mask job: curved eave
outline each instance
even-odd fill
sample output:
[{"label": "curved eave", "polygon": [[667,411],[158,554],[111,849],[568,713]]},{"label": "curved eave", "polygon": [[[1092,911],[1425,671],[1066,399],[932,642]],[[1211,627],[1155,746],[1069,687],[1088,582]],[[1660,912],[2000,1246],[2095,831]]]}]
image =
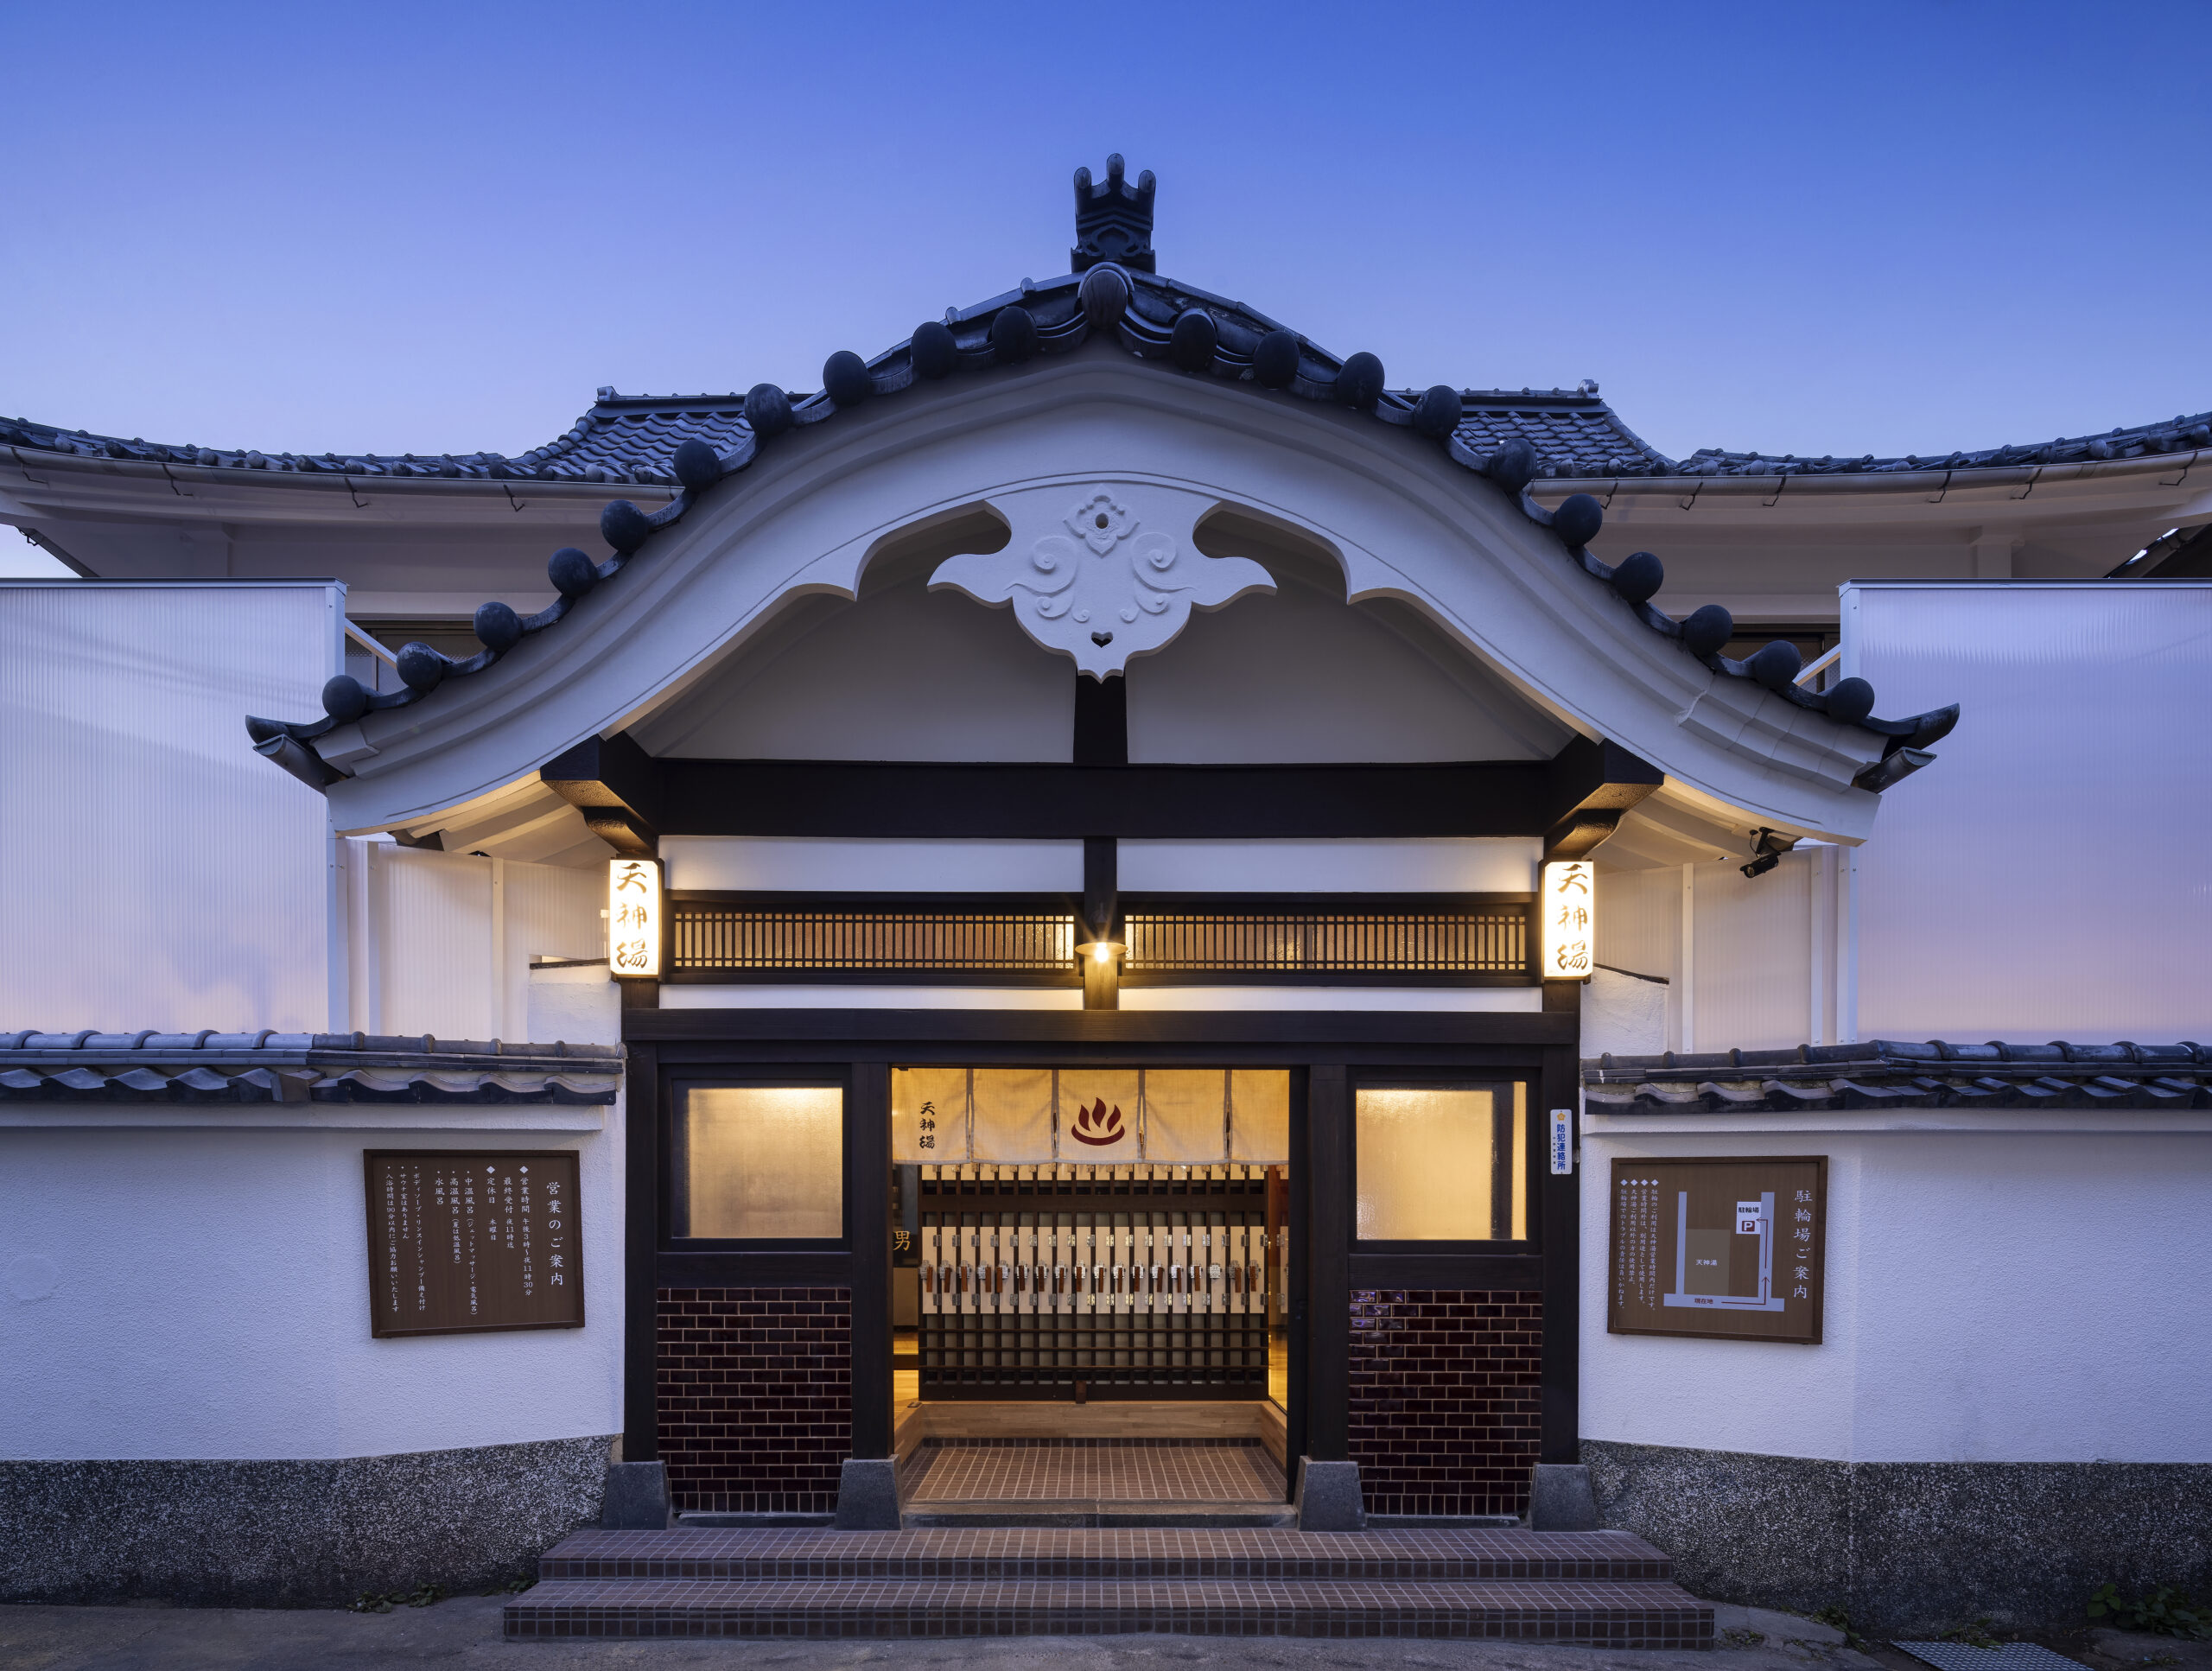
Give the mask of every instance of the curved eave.
[{"label": "curved eave", "polygon": [[593,518],[611,493],[625,493],[649,510],[675,497],[676,489],[556,480],[512,480],[297,473],[28,453],[18,461],[0,448],[0,518],[5,518],[11,500],[34,514],[114,513],[122,497],[143,501],[139,514],[293,524],[327,521],[355,524],[379,519],[513,522],[518,506],[558,506],[564,524],[587,511]]},{"label": "curved eave", "polygon": [[2183,453],[2119,460],[2030,466],[1938,467],[1902,472],[1810,473],[1781,470],[1764,474],[1580,475],[1548,478],[1531,484],[1531,492],[1543,498],[1580,492],[1624,499],[1649,497],[1775,499],[1779,492],[1796,498],[1872,497],[2004,492],[2010,497],[2030,486],[2044,492],[2063,485],[2107,481],[2134,490],[2152,484],[2180,486],[2194,484],[2212,492],[2212,455]]},{"label": "curved eave", "polygon": [[413,825],[512,781],[583,739],[634,724],[734,652],[786,602],[810,593],[853,597],[869,556],[896,531],[1017,490],[1055,481],[1119,480],[1207,493],[1302,530],[1340,555],[1351,600],[1390,595],[1414,604],[1536,702],[1584,734],[1606,737],[1660,766],[1690,791],[1775,828],[1855,842],[1869,832],[1878,798],[1850,779],[1882,754],[1884,740],[1711,668],[1651,626],[1497,488],[1401,428],[1343,409],[1140,362],[1106,344],[911,391],[781,436],[641,548],[625,571],[581,600],[557,631],[535,635],[495,664],[408,708],[372,713],[360,721],[351,778],[329,785],[335,822],[349,830]]}]

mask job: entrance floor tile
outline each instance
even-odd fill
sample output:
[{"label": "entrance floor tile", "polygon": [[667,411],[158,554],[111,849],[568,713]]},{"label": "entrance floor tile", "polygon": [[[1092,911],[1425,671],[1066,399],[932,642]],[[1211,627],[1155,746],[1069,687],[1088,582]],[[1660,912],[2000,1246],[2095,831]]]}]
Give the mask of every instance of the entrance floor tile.
[{"label": "entrance floor tile", "polygon": [[1258,1440],[997,1439],[931,1439],[924,1441],[902,1471],[902,1496],[917,1509],[936,1503],[1281,1503],[1285,1496],[1285,1477],[1264,1446]]}]

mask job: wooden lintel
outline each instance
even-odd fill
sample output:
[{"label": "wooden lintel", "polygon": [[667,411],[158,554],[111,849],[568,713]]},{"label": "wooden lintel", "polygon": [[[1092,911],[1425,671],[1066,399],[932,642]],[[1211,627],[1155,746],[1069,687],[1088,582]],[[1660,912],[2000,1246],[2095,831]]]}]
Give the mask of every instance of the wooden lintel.
[{"label": "wooden lintel", "polygon": [[1329,838],[1566,836],[1580,820],[1592,846],[1609,830],[1590,815],[1625,810],[1659,786],[1660,771],[1611,743],[1578,739],[1550,760],[1420,764],[1122,765],[656,759],[622,734],[586,740],[542,768],[541,778],[582,810],[594,831],[625,852],[653,853],[661,835],[1054,840]]}]

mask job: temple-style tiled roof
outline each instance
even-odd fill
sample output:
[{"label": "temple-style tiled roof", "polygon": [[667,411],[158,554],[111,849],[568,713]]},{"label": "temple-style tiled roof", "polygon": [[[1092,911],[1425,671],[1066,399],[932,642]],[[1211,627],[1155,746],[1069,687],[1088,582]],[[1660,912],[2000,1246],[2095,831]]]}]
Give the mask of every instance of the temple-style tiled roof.
[{"label": "temple-style tiled roof", "polygon": [[[563,435],[522,454],[302,455],[161,443],[56,429],[24,420],[0,420],[0,443],[49,453],[186,466],[340,476],[550,480],[671,487],[679,485],[669,462],[677,446],[696,437],[725,454],[739,450],[752,436],[742,394],[682,396],[623,395],[605,386],[592,406]],[[1461,442],[1484,454],[1516,438],[1528,441],[1540,460],[1539,476],[1560,478],[1663,473],[1666,460],[1626,428],[1589,384],[1579,391],[1462,391]],[[1385,391],[1395,403],[1417,403],[1421,391]],[[792,393],[796,406],[821,398],[818,394]]]},{"label": "temple-style tiled roof", "polygon": [[1671,466],[1665,473],[1686,477],[1878,474],[1985,469],[2018,469],[2052,465],[2101,462],[2212,448],[2212,411],[2101,434],[1943,454],[1816,459],[1706,448]]},{"label": "temple-style tiled roof", "polygon": [[0,1032],[0,1102],[85,1102],[296,1103],[307,1102],[480,1104],[515,1102],[600,1106],[613,1102],[622,1082],[623,1052],[620,1045],[437,1039],[425,1036],[201,1032],[163,1034],[148,1030],[136,1033]]},{"label": "temple-style tiled roof", "polygon": [[2212,1109],[2212,1048],[2190,1042],[2163,1045],[1921,1042],[1876,1041],[1846,1045],[1635,1057],[1604,1056],[1582,1063],[1586,1110],[1630,1115],[1687,1112],[1787,1113],[1898,1108],[2187,1109]]},{"label": "temple-style tiled roof", "polygon": [[764,382],[738,402],[620,397],[606,390],[588,418],[537,459],[444,463],[435,473],[582,469],[679,484],[677,498],[650,514],[625,499],[604,508],[600,531],[614,555],[603,562],[575,547],[555,551],[547,565],[556,600],[526,619],[497,600],[480,607],[474,622],[483,651],[457,661],[423,642],[404,645],[396,659],[403,689],[373,694],[342,673],[326,683],[322,718],[294,722],[248,716],[246,727],[256,750],[319,790],[345,774],[311,747],[316,740],[372,712],[419,702],[449,677],[467,677],[494,664],[524,638],[552,627],[593,588],[614,579],[659,531],[676,524],[726,476],[744,472],[778,436],[916,386],[1072,352],[1096,337],[1171,374],[1237,384],[1261,394],[1332,405],[1408,432],[1408,444],[1430,446],[1509,497],[1529,522],[1556,534],[1562,551],[1644,624],[1720,675],[1753,680],[1784,701],[1882,736],[1885,752],[1854,780],[1878,793],[1933,759],[1927,749],[1956,723],[1956,705],[1894,721],[1872,718],[1873,689],[1855,677],[1820,693],[1797,684],[1802,661],[1792,644],[1777,640],[1742,662],[1721,656],[1735,629],[1726,609],[1709,604],[1678,622],[1649,603],[1665,580],[1659,557],[1641,551],[1610,566],[1586,550],[1605,520],[1599,499],[1578,492],[1547,510],[1528,491],[1539,476],[1664,471],[1668,463],[1618,423],[1586,383],[1573,392],[1473,393],[1442,383],[1421,391],[1389,389],[1382,363],[1370,352],[1337,356],[1243,303],[1156,276],[1150,238],[1154,184],[1148,173],[1130,190],[1116,156],[1104,190],[1077,172],[1075,271],[1041,284],[1034,281],[917,327],[908,339],[868,359],[841,349],[824,361],[821,391],[798,396]]}]

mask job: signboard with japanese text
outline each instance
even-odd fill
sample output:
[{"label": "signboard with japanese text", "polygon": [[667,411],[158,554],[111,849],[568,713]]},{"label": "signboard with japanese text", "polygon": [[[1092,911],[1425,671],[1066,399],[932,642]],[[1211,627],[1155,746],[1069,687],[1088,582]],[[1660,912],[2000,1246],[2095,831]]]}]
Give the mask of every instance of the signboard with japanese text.
[{"label": "signboard with japanese text", "polygon": [[1821,1341],[1826,1157],[1617,1159],[1611,1163],[1608,1332],[1818,1344]]},{"label": "signboard with japanese text", "polygon": [[620,858],[609,861],[607,923],[610,970],[617,977],[654,978],[660,975],[663,924],[662,876],[658,860]]},{"label": "signboard with japanese text", "polygon": [[1541,866],[1540,899],[1541,978],[1547,980],[1587,981],[1594,968],[1596,913],[1594,864],[1587,861],[1548,861]]},{"label": "signboard with japanese text", "polygon": [[583,1326],[578,1158],[574,1151],[365,1151],[372,1336],[381,1337]]}]

